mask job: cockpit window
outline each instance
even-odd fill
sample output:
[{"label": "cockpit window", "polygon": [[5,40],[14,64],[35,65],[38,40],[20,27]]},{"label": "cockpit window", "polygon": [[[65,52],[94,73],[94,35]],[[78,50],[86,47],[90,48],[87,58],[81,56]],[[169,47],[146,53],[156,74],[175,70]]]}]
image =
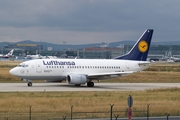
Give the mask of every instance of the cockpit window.
[{"label": "cockpit window", "polygon": [[16,67],[28,67],[28,65],[24,64],[20,64]]}]

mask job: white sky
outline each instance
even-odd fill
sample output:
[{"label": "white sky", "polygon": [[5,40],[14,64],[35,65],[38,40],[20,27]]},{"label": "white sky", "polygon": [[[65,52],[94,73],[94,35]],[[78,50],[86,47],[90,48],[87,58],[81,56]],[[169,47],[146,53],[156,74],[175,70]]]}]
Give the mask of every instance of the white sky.
[{"label": "white sky", "polygon": [[154,29],[153,41],[174,41],[179,40],[180,28],[179,21],[180,23],[180,6],[180,0],[0,0],[0,42],[8,41],[11,42],[15,42],[25,40],[41,41],[54,43],[61,44],[65,41],[68,44],[76,44],[97,43],[106,42],[106,43],[118,41],[129,40],[137,40],[144,31],[145,29],[149,28]]}]

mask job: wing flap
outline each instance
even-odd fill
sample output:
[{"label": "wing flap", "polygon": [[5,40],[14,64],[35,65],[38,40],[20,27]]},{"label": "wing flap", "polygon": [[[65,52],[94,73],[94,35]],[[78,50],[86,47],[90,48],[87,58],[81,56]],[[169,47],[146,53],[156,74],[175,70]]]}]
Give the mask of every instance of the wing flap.
[{"label": "wing flap", "polygon": [[126,75],[134,73],[133,71],[129,71],[125,72],[114,72],[100,73],[96,73],[88,74],[87,77],[90,78],[99,78],[104,76],[109,77],[113,76],[111,77],[116,76],[126,76]]}]

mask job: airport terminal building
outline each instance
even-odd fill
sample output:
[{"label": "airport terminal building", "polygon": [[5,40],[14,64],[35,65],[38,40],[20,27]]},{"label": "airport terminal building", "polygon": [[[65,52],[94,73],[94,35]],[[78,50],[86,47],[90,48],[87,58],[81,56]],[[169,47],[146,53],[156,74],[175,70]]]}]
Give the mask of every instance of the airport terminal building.
[{"label": "airport terminal building", "polygon": [[[69,49],[69,48],[61,50],[54,50],[51,47],[47,49],[43,45],[33,44],[7,44],[9,45],[5,45],[2,49],[1,47],[1,54],[5,54],[9,52],[12,49],[14,49],[14,51],[13,55],[20,57],[23,57],[27,55],[31,55],[40,54],[44,56],[55,56],[62,58],[73,58],[78,57],[76,58],[93,59],[111,59],[117,56],[122,55],[128,52],[132,47],[132,45],[123,45],[123,47],[90,47],[82,49],[76,49],[78,50],[73,49]],[[180,57],[180,45],[151,45],[150,48],[148,57],[154,59],[159,59],[164,57],[165,56],[171,56]]]}]

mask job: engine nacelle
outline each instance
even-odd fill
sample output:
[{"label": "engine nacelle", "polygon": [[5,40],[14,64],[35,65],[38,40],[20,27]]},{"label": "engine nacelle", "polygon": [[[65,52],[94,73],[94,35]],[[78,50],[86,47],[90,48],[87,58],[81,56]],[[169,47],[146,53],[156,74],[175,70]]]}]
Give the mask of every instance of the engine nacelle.
[{"label": "engine nacelle", "polygon": [[68,75],[67,76],[67,77],[66,81],[70,84],[85,84],[87,81],[87,77],[85,75],[75,74],[70,74]]}]

